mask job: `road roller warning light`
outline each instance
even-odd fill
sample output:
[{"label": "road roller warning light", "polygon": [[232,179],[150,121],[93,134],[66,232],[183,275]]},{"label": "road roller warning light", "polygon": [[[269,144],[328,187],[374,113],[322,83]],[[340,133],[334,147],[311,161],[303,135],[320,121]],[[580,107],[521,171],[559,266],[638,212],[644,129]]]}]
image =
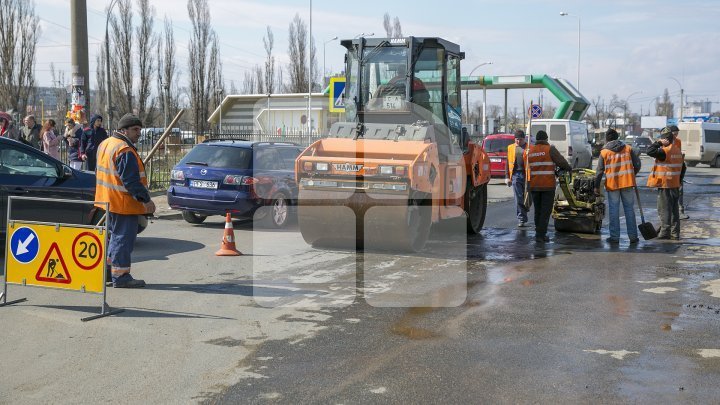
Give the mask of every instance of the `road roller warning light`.
[{"label": "road roller warning light", "polygon": [[460,223],[462,233],[479,233],[484,223],[487,200],[487,187],[490,177],[488,155],[462,132],[460,61],[465,57],[458,45],[439,38],[408,37],[397,40],[378,38],[362,38],[340,41],[346,49],[346,89],[343,95],[346,116],[331,126],[329,136],[310,145],[296,160],[296,179],[299,186],[298,205],[298,224],[304,240],[313,246],[342,245],[357,248],[377,248],[385,250],[419,251],[425,246],[433,223],[448,220]]}]

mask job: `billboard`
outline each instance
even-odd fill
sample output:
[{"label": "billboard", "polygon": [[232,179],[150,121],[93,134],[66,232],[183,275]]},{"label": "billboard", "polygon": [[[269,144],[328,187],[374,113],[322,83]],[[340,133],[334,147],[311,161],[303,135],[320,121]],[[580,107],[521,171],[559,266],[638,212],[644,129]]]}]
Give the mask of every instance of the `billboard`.
[{"label": "billboard", "polygon": [[641,128],[646,129],[659,129],[665,127],[667,124],[667,116],[641,116]]}]

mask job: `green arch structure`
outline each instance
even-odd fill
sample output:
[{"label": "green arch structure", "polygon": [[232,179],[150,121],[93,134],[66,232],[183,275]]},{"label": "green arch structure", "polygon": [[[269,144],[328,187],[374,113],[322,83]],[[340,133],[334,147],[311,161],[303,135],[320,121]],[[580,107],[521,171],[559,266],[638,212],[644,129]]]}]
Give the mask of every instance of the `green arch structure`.
[{"label": "green arch structure", "polygon": [[560,104],[554,115],[553,119],[568,119],[580,121],[583,118],[589,107],[589,102],[580,92],[565,79],[555,78],[545,74],[533,74],[529,75],[497,76],[488,76],[466,77],[462,77],[462,89],[485,89],[489,90],[506,89],[515,89],[546,88],[559,100]]}]

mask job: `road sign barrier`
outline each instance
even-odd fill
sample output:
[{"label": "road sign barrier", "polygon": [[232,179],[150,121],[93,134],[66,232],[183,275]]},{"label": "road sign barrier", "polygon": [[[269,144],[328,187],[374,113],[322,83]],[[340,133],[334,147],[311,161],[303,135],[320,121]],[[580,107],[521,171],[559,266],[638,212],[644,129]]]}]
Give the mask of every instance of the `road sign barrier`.
[{"label": "road sign barrier", "polygon": [[[0,306],[23,302],[25,298],[7,302],[7,285],[12,284],[74,291],[102,295],[101,314],[81,319],[85,321],[122,312],[122,309],[110,310],[106,302],[106,290],[107,230],[104,217],[95,225],[85,225],[14,220],[11,215],[13,201],[26,200],[83,204],[96,204],[90,201],[63,200],[23,197],[9,197],[6,235],[4,288],[1,297]],[[105,207],[107,212],[107,203],[103,203]]]},{"label": "road sign barrier", "polygon": [[345,88],[345,77],[334,77],[330,79],[329,90],[329,112],[336,113],[340,113],[345,112],[345,107],[343,99]]}]

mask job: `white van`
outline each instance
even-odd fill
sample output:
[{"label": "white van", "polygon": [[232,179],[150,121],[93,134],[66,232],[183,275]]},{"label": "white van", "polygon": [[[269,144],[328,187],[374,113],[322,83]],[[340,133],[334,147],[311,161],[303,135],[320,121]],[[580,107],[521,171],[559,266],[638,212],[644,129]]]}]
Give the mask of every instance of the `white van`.
[{"label": "white van", "polygon": [[682,151],[685,156],[685,160],[688,166],[694,166],[700,163],[708,164],[713,167],[720,167],[720,123],[694,122],[678,122],[679,133],[678,137],[682,143]]},{"label": "white van", "polygon": [[573,168],[592,168],[592,148],[588,136],[587,124],[578,121],[563,119],[538,119],[531,122],[530,136],[533,142],[538,131],[543,130],[548,134],[548,139],[550,144],[555,146],[566,159]]}]

